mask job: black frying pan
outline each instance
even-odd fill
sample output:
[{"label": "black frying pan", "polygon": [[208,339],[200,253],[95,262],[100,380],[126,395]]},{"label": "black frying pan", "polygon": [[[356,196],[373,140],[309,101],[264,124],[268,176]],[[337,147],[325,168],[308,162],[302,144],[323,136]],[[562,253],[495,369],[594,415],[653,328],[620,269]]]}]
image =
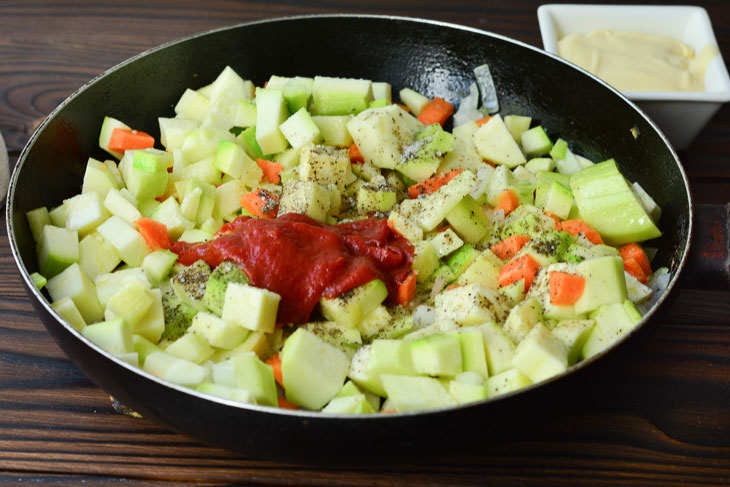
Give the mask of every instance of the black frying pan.
[{"label": "black frying pan", "polygon": [[[259,86],[273,74],[284,75],[360,77],[391,82],[395,92],[404,86],[457,103],[473,79],[472,68],[488,62],[498,91],[502,114],[529,114],[553,136],[571,141],[573,150],[596,161],[614,157],[628,180],[638,181],[662,206],[662,238],[652,244],[660,248],[654,263],[672,269],[671,291],[688,255],[693,221],[691,197],[686,176],[669,142],[636,107],[605,84],[553,56],[507,38],[473,29],[429,21],[389,17],[323,15],[257,22],[216,30],[168,44],[126,61],[83,86],[42,123],[21,154],[11,182],[7,208],[8,236],[26,289],[43,322],[65,352],[96,383],[129,407],[207,442],[260,457],[324,459],[334,454],[356,460],[360,454],[383,455],[389,451],[437,451],[473,440],[485,441],[490,433],[506,426],[517,427],[526,419],[572,403],[601,384],[595,377],[600,365],[606,363],[636,335],[636,331],[605,352],[548,381],[502,397],[459,407],[419,413],[346,417],[235,404],[202,396],[194,391],[166,383],[124,363],[96,347],[60,319],[42,293],[34,289],[28,275],[37,269],[35,247],[24,213],[41,205],[52,206],[79,191],[87,157],[105,158],[97,143],[102,116],[110,115],[158,137],[157,116],[173,116],[173,106],[184,90],[209,84],[227,64]],[[636,328],[643,328],[667,299],[667,292]]]}]

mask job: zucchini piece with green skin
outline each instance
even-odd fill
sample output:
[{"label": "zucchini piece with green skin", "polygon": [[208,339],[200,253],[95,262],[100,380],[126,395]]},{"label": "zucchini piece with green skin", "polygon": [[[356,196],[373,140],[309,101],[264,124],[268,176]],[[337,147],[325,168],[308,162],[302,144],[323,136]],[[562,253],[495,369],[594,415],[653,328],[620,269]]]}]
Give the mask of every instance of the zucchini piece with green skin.
[{"label": "zucchini piece with green skin", "polygon": [[98,193],[100,198],[103,200],[110,189],[118,189],[119,185],[109,168],[106,164],[90,157],[87,162],[82,185],[82,193],[93,192]]},{"label": "zucchini piece with green skin", "polygon": [[185,135],[199,126],[198,122],[182,118],[171,118],[159,117],[158,121],[160,132],[160,142],[167,151],[171,152],[176,149],[181,149]]},{"label": "zucchini piece with green skin", "polygon": [[509,131],[513,137],[517,142],[521,142],[521,137],[522,133],[528,130],[532,121],[531,117],[516,115],[506,115],[503,120]]},{"label": "zucchini piece with green skin", "polygon": [[207,281],[203,298],[203,302],[208,308],[219,316],[221,315],[224,301],[226,288],[229,282],[235,282],[243,284],[248,284],[249,280],[245,273],[232,261],[224,261],[215,268],[210,274]]},{"label": "zucchini piece with green skin", "polygon": [[297,213],[304,214],[320,222],[324,222],[330,213],[332,204],[332,198],[330,190],[325,186],[313,181],[305,181],[294,180],[284,183],[282,193],[279,203],[278,214],[280,216],[287,213]]},{"label": "zucchini piece with green skin", "polygon": [[165,348],[165,352],[176,357],[184,359],[197,364],[201,364],[207,360],[213,355],[214,351],[205,339],[194,333],[187,333],[182,336],[170,344]]},{"label": "zucchini piece with green skin", "polygon": [[419,116],[424,107],[430,102],[430,99],[422,94],[410,88],[407,87],[400,90],[399,94],[401,101],[416,117]]},{"label": "zucchini piece with green skin", "polygon": [[484,158],[498,164],[511,168],[527,162],[517,143],[503,121],[500,115],[490,117],[489,121],[477,129],[472,135],[473,142],[479,154]]},{"label": "zucchini piece with green skin", "polygon": [[373,212],[379,212],[384,213],[389,211],[394,207],[397,202],[396,192],[384,184],[382,185],[367,184],[361,186],[357,192],[356,203],[358,213],[362,215]]},{"label": "zucchini piece with green skin", "polygon": [[66,297],[70,297],[87,323],[94,323],[100,321],[104,316],[104,311],[97,296],[96,287],[94,283],[81,268],[78,263],[74,263],[58,274],[48,280],[46,287],[52,299],[56,301]]},{"label": "zucchini piece with green skin", "polygon": [[493,231],[493,223],[488,219],[481,206],[476,200],[467,194],[446,216],[445,218],[465,241],[473,245],[477,244]]},{"label": "zucchini piece with green skin", "polygon": [[579,360],[584,346],[587,340],[590,335],[595,324],[595,320],[563,320],[558,323],[552,331],[553,335],[564,343],[568,350],[568,364],[573,365]]},{"label": "zucchini piece with green skin", "polygon": [[352,359],[347,376],[361,388],[374,394],[385,397],[386,393],[381,380],[381,376],[386,373],[405,375],[415,375],[416,373],[413,363],[410,343],[404,340],[394,339],[374,339],[371,345],[366,345],[358,349]]},{"label": "zucchini piece with green skin", "polygon": [[470,372],[478,374],[483,379],[487,379],[489,375],[486,359],[486,353],[483,335],[478,329],[472,328],[467,328],[453,334],[459,339],[462,357],[462,367],[465,372]]},{"label": "zucchini piece with green skin", "polygon": [[287,148],[288,142],[278,127],[285,122],[289,114],[288,110],[282,91],[265,88],[256,88],[257,115],[256,126],[256,140],[263,154],[266,155],[281,152]]},{"label": "zucchini piece with green skin", "polygon": [[249,100],[239,99],[237,102],[236,114],[234,120],[234,126],[244,128],[255,126],[256,122],[256,117],[257,111],[255,103]]},{"label": "zucchini piece with green skin", "polygon": [[332,399],[343,386],[350,366],[350,360],[344,352],[331,345],[304,328],[299,327],[286,341],[281,351],[281,370],[287,400],[304,407],[315,410],[320,409]]},{"label": "zucchini piece with green skin", "polygon": [[130,280],[123,285],[122,288],[110,296],[107,303],[105,314],[111,313],[111,316],[116,316],[122,318],[133,327],[139,322],[151,307],[155,299],[147,292],[148,288],[143,284],[136,280]]},{"label": "zucchini piece with green skin", "polygon": [[461,344],[458,338],[452,334],[446,334],[442,333],[428,336],[414,341],[410,344],[414,368],[417,373],[421,375],[436,376],[448,376],[453,377],[463,372]]},{"label": "zucchini piece with green skin", "polygon": [[281,88],[289,113],[295,114],[297,112],[302,109],[306,110],[311,99],[311,85],[309,88],[303,83],[295,79],[291,79],[284,84]]},{"label": "zucchini piece with green skin", "polygon": [[504,372],[513,367],[512,362],[515,346],[500,325],[492,321],[479,326],[478,328],[481,332],[484,338],[487,363],[490,377]]},{"label": "zucchini piece with green skin", "polygon": [[64,297],[52,303],[52,307],[75,329],[78,331],[82,331],[86,327],[87,323],[81,315],[76,306],[70,297]]},{"label": "zucchini piece with green skin", "polygon": [[110,189],[103,201],[103,205],[111,214],[119,217],[131,225],[143,217],[142,213],[138,210],[137,206],[128,199],[118,189]]},{"label": "zucchini piece with green skin", "polygon": [[307,330],[313,333],[326,342],[336,347],[346,353],[350,357],[353,355],[356,348],[362,345],[362,339],[359,331],[355,328],[346,328],[332,321],[324,322],[311,322],[303,325]]},{"label": "zucchini piece with green skin", "polygon": [[321,142],[323,137],[319,128],[310,115],[306,108],[302,107],[282,123],[279,127],[279,129],[291,146],[296,150],[308,144],[317,144]]},{"label": "zucchini piece with green skin", "polygon": [[68,267],[80,260],[80,256],[78,235],[77,231],[64,228],[60,228],[52,225],[45,225],[42,229],[39,237],[37,255],[40,273],[48,279],[60,273]]},{"label": "zucchini piece with green skin", "polygon": [[226,288],[221,318],[244,327],[250,330],[270,333],[274,331],[277,312],[281,296],[266,289],[257,288],[249,285],[235,282],[229,282]]},{"label": "zucchini piece with green skin", "polygon": [[353,143],[353,139],[347,130],[347,123],[354,117],[351,115],[333,116],[316,115],[311,118],[320,130],[325,144],[338,147],[348,147]]},{"label": "zucchini piece with green skin", "polygon": [[460,201],[476,186],[477,182],[476,176],[470,171],[463,171],[446,184],[433,193],[420,198],[417,200],[419,207],[414,218],[425,232],[433,230]]},{"label": "zucchini piece with green skin", "polygon": [[47,281],[47,280],[44,276],[37,272],[34,272],[30,274],[30,276],[31,280],[36,288],[36,289],[40,290],[46,285]]},{"label": "zucchini piece with green skin", "polygon": [[245,150],[235,143],[225,140],[221,140],[215,155],[214,164],[215,168],[228,175],[236,179],[240,179],[246,185],[252,187],[256,185],[261,179],[263,175],[261,168],[246,154]]},{"label": "zucchini piece with green skin", "polygon": [[117,159],[122,159],[123,153],[109,149],[109,144],[113,130],[116,128],[120,128],[128,130],[132,129],[122,122],[109,116],[105,116],[101,128],[99,138],[99,147],[106,151]]},{"label": "zucchini piece with green skin", "polygon": [[466,244],[463,246],[447,259],[446,264],[452,269],[455,278],[458,278],[478,257],[480,253],[472,245]]},{"label": "zucchini piece with green skin", "polygon": [[429,241],[419,241],[413,243],[414,247],[414,251],[412,267],[417,273],[417,282],[422,283],[428,280],[428,279],[439,266],[439,256],[433,244]]},{"label": "zucchini piece with green skin", "polygon": [[387,286],[379,279],[374,280],[350,290],[346,292],[342,295],[334,298],[329,298],[321,297],[320,304],[322,314],[329,320],[335,321],[342,326],[349,328],[355,328],[361,323],[365,316],[371,312],[387,298],[388,294]]},{"label": "zucchini piece with green skin", "polygon": [[191,89],[186,89],[185,91],[174,108],[175,113],[180,117],[186,119],[194,120],[198,122],[202,122],[210,106],[210,99],[207,97]]},{"label": "zucchini piece with green skin", "polygon": [[452,134],[443,130],[439,124],[432,124],[415,134],[414,141],[403,149],[401,160],[395,168],[398,172],[417,182],[422,182],[435,174],[442,161],[444,155],[452,149],[455,138]]},{"label": "zucchini piece with green skin", "polygon": [[211,345],[217,348],[228,350],[235,348],[243,342],[249,334],[249,330],[233,323],[228,322],[211,313],[205,312],[199,312],[193,317],[192,322],[187,331],[189,333],[195,334],[204,339]]},{"label": "zucchini piece with green skin", "polygon": [[416,133],[423,129],[423,124],[410,114],[403,110],[400,106],[394,104],[383,107],[368,109],[359,114],[347,123],[347,129],[365,161],[381,168],[394,169],[400,162],[404,149],[413,142]]},{"label": "zucchini piece with green skin", "polygon": [[382,379],[384,387],[390,400],[398,412],[413,411],[448,406],[456,404],[456,400],[451,396],[439,380],[430,377],[408,376],[389,374],[383,374]]},{"label": "zucchini piece with green skin", "polygon": [[237,136],[236,140],[244,149],[249,156],[254,159],[257,158],[263,158],[264,154],[256,138],[256,126],[254,125],[244,130]]},{"label": "zucchini piece with green skin", "polygon": [[641,315],[636,308],[630,301],[626,301],[602,305],[590,314],[590,319],[594,320],[595,324],[582,349],[581,354],[585,360],[599,353],[608,348],[626,334],[630,332],[641,319]]},{"label": "zucchini piece with green skin", "polygon": [[512,368],[490,377],[486,380],[487,394],[489,398],[494,397],[529,386],[533,382],[527,376],[517,369]]},{"label": "zucchini piece with green skin", "polygon": [[65,228],[72,230],[77,230],[82,238],[96,228],[108,218],[109,214],[103,205],[99,194],[95,192],[80,193],[64,201],[67,213],[66,223]]},{"label": "zucchini piece with green skin", "polygon": [[495,290],[499,287],[498,281],[499,271],[503,264],[500,259],[493,254],[490,249],[486,249],[477,256],[465,270],[461,273],[456,281],[456,285],[465,285],[473,283],[478,283]]},{"label": "zucchini piece with green skin", "polygon": [[346,149],[317,145],[308,144],[302,148],[300,154],[299,175],[300,181],[309,181],[318,183],[323,185],[332,184],[336,185],[339,190],[343,191],[346,185],[354,181],[355,179],[350,170],[350,161],[348,153]]},{"label": "zucchini piece with green skin", "polygon": [[526,155],[530,158],[547,154],[552,150],[553,145],[543,127],[538,125],[521,133],[520,138],[522,147]]},{"label": "zucchini piece with green skin", "polygon": [[198,391],[203,393],[237,402],[248,404],[255,403],[255,401],[250,392],[236,387],[210,382],[203,382],[195,389]]},{"label": "zucchini piece with green skin", "polygon": [[516,348],[512,360],[512,365],[526,375],[534,382],[538,382],[564,372],[568,366],[568,350],[565,344],[556,337],[541,323],[537,323],[520,342]]},{"label": "zucchini piece with green skin", "polygon": [[628,297],[622,258],[614,256],[608,256],[584,261],[576,265],[577,273],[585,278],[585,287],[582,295],[574,304],[575,313],[583,313],[592,311],[604,304],[609,304],[617,302],[621,303]]},{"label": "zucchini piece with green skin", "polygon": [[315,76],[312,89],[313,109],[316,115],[340,115],[357,114],[367,109],[369,102],[373,100],[372,81],[362,79]]},{"label": "zucchini piece with green skin", "polygon": [[571,176],[571,185],[578,209],[583,220],[600,233],[606,243],[617,246],[633,242],[639,242],[659,237],[661,233],[645,210],[620,172],[614,160],[608,160],[583,169]]},{"label": "zucchini piece with green skin", "polygon": [[80,331],[85,337],[106,351],[114,355],[126,354],[134,351],[131,326],[123,318],[117,318],[112,320],[96,323],[85,327]]},{"label": "zucchini piece with green skin", "polygon": [[173,356],[162,351],[156,351],[151,353],[146,357],[143,368],[146,372],[176,384],[191,387],[196,387],[207,380],[209,375],[209,370],[205,367],[183,359]]},{"label": "zucchini piece with green skin", "polygon": [[35,209],[31,210],[26,213],[26,218],[30,227],[33,238],[35,242],[38,242],[44,226],[52,224],[47,207],[40,207]]}]

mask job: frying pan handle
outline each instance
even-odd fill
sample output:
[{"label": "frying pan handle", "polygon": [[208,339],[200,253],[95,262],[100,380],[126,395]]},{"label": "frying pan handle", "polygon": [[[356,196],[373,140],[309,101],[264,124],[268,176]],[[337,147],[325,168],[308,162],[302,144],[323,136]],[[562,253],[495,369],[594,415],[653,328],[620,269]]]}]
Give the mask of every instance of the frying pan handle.
[{"label": "frying pan handle", "polygon": [[720,205],[700,204],[695,206],[695,226],[696,230],[693,236],[694,240],[688,261],[684,271],[684,286],[703,289],[727,289],[730,285],[730,204]]}]

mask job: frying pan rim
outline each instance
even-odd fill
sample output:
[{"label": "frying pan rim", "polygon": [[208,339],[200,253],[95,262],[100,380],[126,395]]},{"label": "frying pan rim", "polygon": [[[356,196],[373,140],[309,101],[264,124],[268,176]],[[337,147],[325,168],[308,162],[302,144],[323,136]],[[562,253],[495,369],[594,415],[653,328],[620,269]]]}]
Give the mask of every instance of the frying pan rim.
[{"label": "frying pan rim", "polygon": [[106,359],[162,386],[205,400],[240,409],[320,420],[335,419],[341,420],[349,417],[337,414],[300,410],[293,410],[241,403],[204,394],[192,389],[163,380],[110,354],[86,338],[63,319],[33,283],[20,255],[15,237],[13,216],[15,196],[19,175],[25,165],[27,154],[41,133],[56,115],[91,86],[112,73],[141,58],[175,45],[209,35],[264,24],[312,19],[366,19],[422,23],[463,31],[494,38],[532,50],[579,71],[610,90],[624,102],[630,105],[657,132],[672,155],[683,180],[688,206],[687,237],[681,257],[663,294],[632,330],[604,351],[569,367],[566,371],[547,379],[499,396],[475,402],[420,411],[404,412],[386,415],[356,415],[358,420],[388,421],[412,415],[422,416],[466,409],[490,403],[508,400],[513,396],[544,387],[568,375],[579,372],[617,349],[645,326],[664,304],[678,282],[688,258],[693,238],[694,222],[694,206],[688,178],[675,150],[668,139],[655,123],[633,102],[606,83],[587,71],[547,51],[514,39],[482,29],[437,20],[390,15],[327,13],[277,17],[257,20],[214,28],[172,40],[141,52],[109,68],[85,83],[60,103],[37,127],[20,153],[11,177],[6,203],[6,227],[12,255],[27,291],[34,295],[37,302],[69,332]]}]

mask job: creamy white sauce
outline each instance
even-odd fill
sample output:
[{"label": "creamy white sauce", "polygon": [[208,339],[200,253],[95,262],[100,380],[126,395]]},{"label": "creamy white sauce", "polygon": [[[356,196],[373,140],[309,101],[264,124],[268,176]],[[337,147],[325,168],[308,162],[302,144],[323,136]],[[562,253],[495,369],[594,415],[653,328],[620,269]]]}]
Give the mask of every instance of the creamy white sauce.
[{"label": "creamy white sauce", "polygon": [[573,34],[565,37],[558,42],[558,55],[594,74],[621,91],[704,91],[704,75],[710,62],[719,52],[715,45],[707,45],[696,55],[691,47],[676,39],[640,33],[599,29],[587,35]]}]

